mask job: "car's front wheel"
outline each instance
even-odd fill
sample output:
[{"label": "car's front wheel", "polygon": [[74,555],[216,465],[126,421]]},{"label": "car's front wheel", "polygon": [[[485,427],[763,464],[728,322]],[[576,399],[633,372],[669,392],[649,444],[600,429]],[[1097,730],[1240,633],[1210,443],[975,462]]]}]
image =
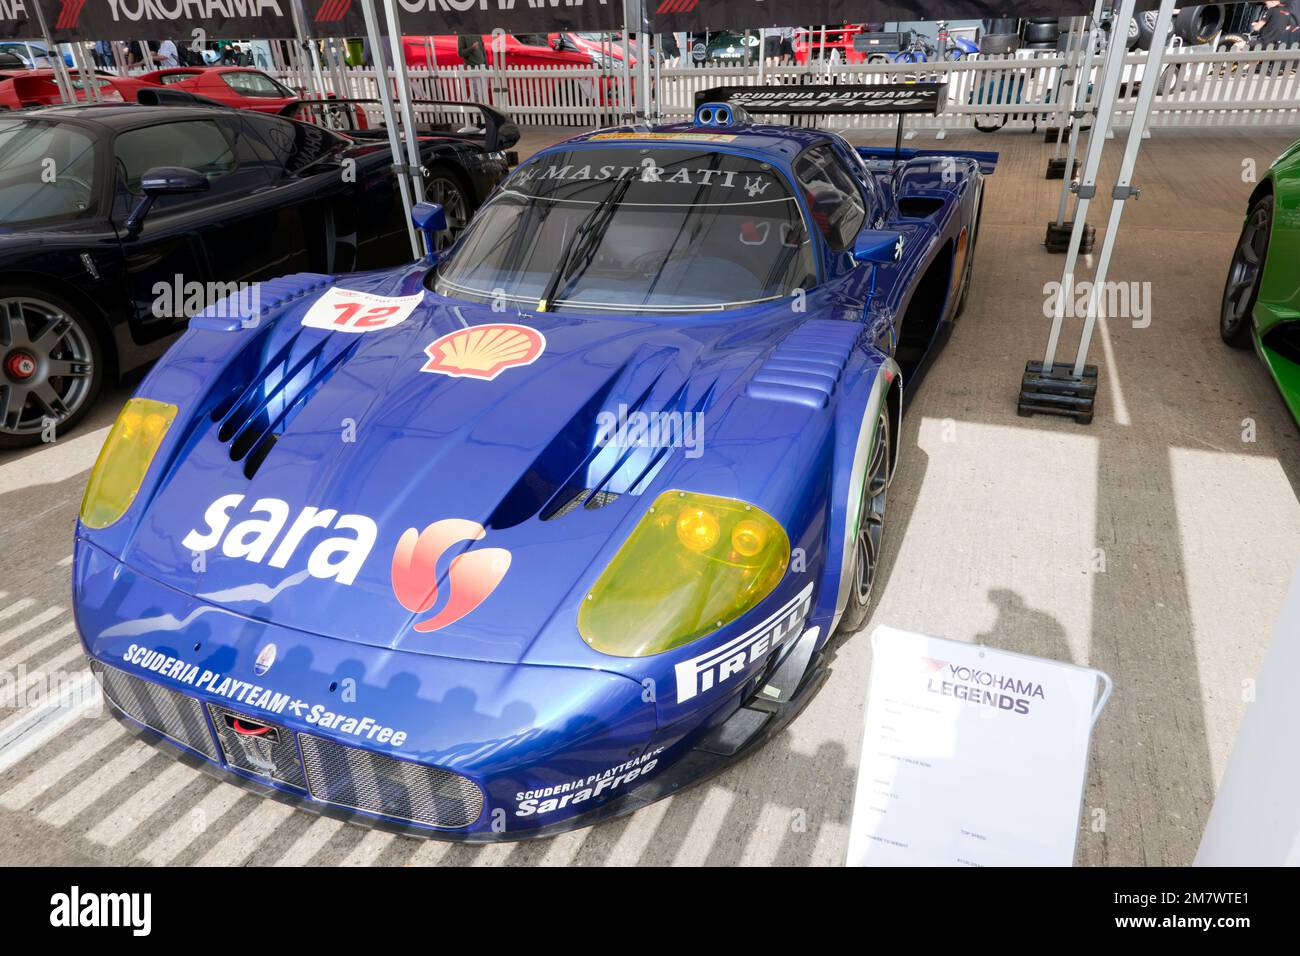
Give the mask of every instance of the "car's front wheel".
[{"label": "car's front wheel", "polygon": [[870,607],[882,551],[886,500],[889,486],[891,457],[889,420],[887,410],[882,408],[877,420],[872,449],[864,476],[854,546],[853,567],[847,606],[841,619],[840,628],[847,633],[857,631],[865,624]]},{"label": "car's front wheel", "polygon": [[1269,195],[1261,198],[1250,209],[1234,252],[1222,299],[1220,323],[1221,338],[1228,344],[1237,348],[1249,348],[1251,343],[1251,315],[1257,296],[1268,248],[1275,197]]},{"label": "car's front wheel", "polygon": [[7,283],[0,284],[0,448],[24,447],[46,441],[71,429],[89,410],[103,383],[104,367],[99,341],[85,314],[60,297],[34,287]]}]

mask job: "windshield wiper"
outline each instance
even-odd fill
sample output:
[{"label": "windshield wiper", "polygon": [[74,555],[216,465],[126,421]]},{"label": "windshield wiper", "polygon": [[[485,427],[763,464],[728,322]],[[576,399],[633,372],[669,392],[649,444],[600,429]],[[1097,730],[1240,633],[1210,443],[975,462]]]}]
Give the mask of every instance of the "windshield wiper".
[{"label": "windshield wiper", "polygon": [[577,228],[572,243],[549,278],[538,303],[537,309],[540,313],[548,311],[560,293],[567,290],[571,279],[581,275],[594,259],[595,251],[630,186],[633,176],[638,170],[634,168],[621,175],[608,194],[602,199]]}]

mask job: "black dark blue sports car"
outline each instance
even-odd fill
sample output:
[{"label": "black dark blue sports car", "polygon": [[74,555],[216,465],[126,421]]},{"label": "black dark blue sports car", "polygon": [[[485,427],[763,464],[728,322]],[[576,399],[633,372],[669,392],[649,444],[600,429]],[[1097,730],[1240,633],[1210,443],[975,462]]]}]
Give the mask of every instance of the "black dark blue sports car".
[{"label": "black dark blue sports car", "polygon": [[[159,357],[191,315],[244,284],[298,271],[335,273],[398,265],[413,257],[384,132],[344,133],[291,119],[208,106],[116,104],[24,110],[0,117],[0,447],[23,446],[66,431],[87,411],[102,383]],[[509,168],[504,150],[518,135],[501,115],[485,111],[486,135],[433,134],[420,137],[426,196],[447,210],[449,233],[454,236]]]}]

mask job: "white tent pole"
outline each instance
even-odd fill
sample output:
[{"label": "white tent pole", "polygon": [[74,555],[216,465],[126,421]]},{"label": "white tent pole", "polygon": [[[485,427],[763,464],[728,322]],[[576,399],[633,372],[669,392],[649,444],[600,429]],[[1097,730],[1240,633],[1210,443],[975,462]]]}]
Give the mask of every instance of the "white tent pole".
[{"label": "white tent pole", "polygon": [[631,71],[630,63],[631,57],[629,26],[630,21],[628,4],[637,0],[623,0],[623,11],[624,15],[622,76],[623,82],[621,120],[629,120],[635,123],[636,113],[633,105]]},{"label": "white tent pole", "polygon": [[1175,0],[1161,0],[1135,108],[1133,113],[1118,177],[1112,196],[1112,206],[1089,297],[1086,317],[1073,370],[1075,378],[1082,375],[1101,300],[1101,292],[1107,278],[1108,269],[1126,200],[1137,197],[1140,189],[1131,185],[1131,179],[1149,118],[1152,103],[1159,87],[1165,45],[1167,41]]},{"label": "white tent pole", "polygon": [[1093,51],[1100,35],[1101,16],[1104,0],[1096,0],[1081,68],[1076,70],[1074,81],[1074,96],[1070,127],[1070,143],[1068,148],[1056,221],[1058,226],[1063,225],[1073,178],[1073,173],[1078,144],[1082,128],[1082,120],[1087,114],[1088,93],[1092,72]]},{"label": "white tent pole", "polygon": [[640,69],[641,87],[640,101],[644,120],[648,123],[653,121],[652,89],[651,48],[650,50],[649,19],[645,0],[636,0],[639,23],[639,45],[640,55],[638,63]]},{"label": "white tent pole", "polygon": [[[1077,95],[1077,85],[1079,65],[1083,56],[1084,31],[1087,23],[1086,18],[1071,18],[1066,63],[1061,73],[1056,92],[1058,106],[1057,137],[1053,155],[1053,159],[1059,159],[1065,136],[1065,130],[1070,125],[1072,112]],[[1067,87],[1070,88],[1068,96],[1064,94]]]},{"label": "white tent pole", "polygon": [[394,0],[384,0],[391,49],[398,88],[402,121],[404,129],[407,155],[407,172],[412,188],[415,202],[424,202],[422,158],[420,153],[414,108],[411,102],[410,80],[405,60],[401,24]]},{"label": "white tent pole", "polygon": [[[45,44],[50,56],[51,66],[54,72],[55,82],[61,97],[65,103],[75,103],[75,97],[70,80],[65,74],[63,57],[58,45],[53,42],[44,14],[41,3],[34,3],[34,7]],[[32,57],[33,67],[36,59]],[[28,55],[32,55],[28,46]]]},{"label": "white tent pole", "polygon": [[307,35],[304,24],[304,17],[299,0],[295,0],[291,5],[293,22],[299,50],[306,48],[310,51],[311,70],[310,75],[314,93],[322,99],[327,98],[328,91],[326,86],[318,49],[315,41]]},{"label": "white tent pole", "polygon": [[386,127],[413,255],[417,259],[421,257],[421,240],[416,231],[412,218],[411,184],[404,170],[403,154],[388,76],[386,59],[378,25],[374,0],[361,0],[361,4],[376,77],[376,84]]},{"label": "white tent pole", "polygon": [[[1113,29],[1104,62],[1100,93],[1092,130],[1089,136],[1082,174],[1078,189],[1079,200],[1077,205],[1059,293],[1042,367],[1044,374],[1052,374],[1057,347],[1064,318],[1066,301],[1073,296],[1074,275],[1084,230],[1089,201],[1095,192],[1096,178],[1106,137],[1106,131],[1110,124],[1126,51],[1122,38],[1117,38]],[[1117,22],[1126,24],[1133,13],[1136,0],[1120,0]]]}]

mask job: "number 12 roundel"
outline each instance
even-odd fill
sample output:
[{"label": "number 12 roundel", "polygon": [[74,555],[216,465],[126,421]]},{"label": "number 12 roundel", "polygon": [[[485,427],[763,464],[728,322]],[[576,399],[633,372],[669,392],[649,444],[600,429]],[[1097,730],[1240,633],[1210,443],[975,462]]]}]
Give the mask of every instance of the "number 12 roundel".
[{"label": "number 12 roundel", "polygon": [[423,299],[423,292],[407,296],[391,297],[339,288],[331,288],[313,303],[301,320],[303,326],[347,333],[363,333],[392,328],[407,319]]}]

